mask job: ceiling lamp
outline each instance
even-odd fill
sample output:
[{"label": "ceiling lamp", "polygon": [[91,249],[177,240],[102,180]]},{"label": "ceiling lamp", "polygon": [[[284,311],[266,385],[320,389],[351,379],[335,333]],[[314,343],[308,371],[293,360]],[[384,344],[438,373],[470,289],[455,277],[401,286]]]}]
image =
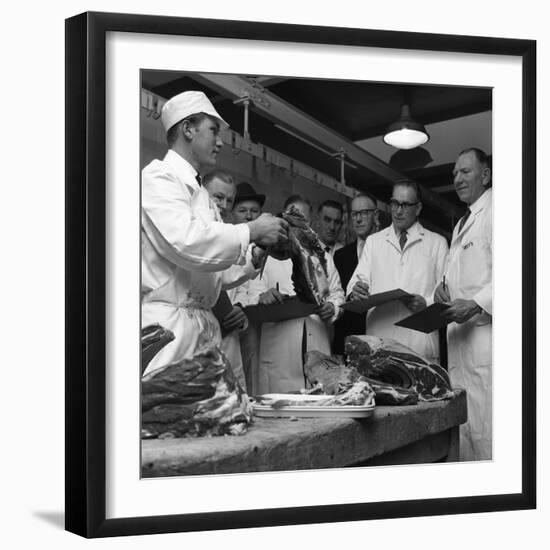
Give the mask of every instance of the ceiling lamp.
[{"label": "ceiling lamp", "polygon": [[424,144],[429,140],[429,136],[424,126],[412,119],[409,106],[405,103],[401,108],[401,116],[397,121],[389,125],[383,138],[384,142],[398,149],[412,149]]}]

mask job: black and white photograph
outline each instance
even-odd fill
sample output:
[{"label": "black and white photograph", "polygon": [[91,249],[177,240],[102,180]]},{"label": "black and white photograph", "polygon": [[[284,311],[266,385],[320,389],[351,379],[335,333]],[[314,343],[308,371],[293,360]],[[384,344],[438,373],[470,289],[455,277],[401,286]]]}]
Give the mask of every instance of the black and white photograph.
[{"label": "black and white photograph", "polygon": [[89,537],[304,525],[532,509],[535,505],[535,219],[535,42],[527,40],[272,23],[87,12],[67,20],[67,267],[70,285],[67,289],[66,430],[66,530]]},{"label": "black and white photograph", "polygon": [[141,70],[140,139],[141,195],[141,475],[145,478],[492,460],[492,335],[493,311],[492,88],[486,87],[308,78],[284,76]]}]

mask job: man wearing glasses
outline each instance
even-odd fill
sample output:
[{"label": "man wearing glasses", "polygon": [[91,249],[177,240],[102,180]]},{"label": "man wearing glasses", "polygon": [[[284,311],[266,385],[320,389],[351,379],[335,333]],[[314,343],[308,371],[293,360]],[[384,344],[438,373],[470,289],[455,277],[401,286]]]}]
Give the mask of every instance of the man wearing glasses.
[{"label": "man wearing glasses", "polygon": [[[375,229],[376,225],[377,205],[376,200],[368,194],[362,193],[354,198],[351,203],[350,218],[352,228],[356,236],[356,240],[338,250],[334,254],[334,262],[340,276],[342,287],[346,287],[358,263],[358,259],[361,255],[366,239]],[[344,354],[344,337],[353,334],[365,334],[365,315],[344,310],[343,316],[334,323],[335,328],[333,346],[333,352],[337,354]]]},{"label": "man wearing glasses", "polygon": [[438,333],[426,334],[393,325],[394,323],[426,307],[428,301],[433,294],[437,283],[441,280],[448,251],[447,243],[444,237],[426,229],[419,223],[418,218],[422,208],[418,186],[414,181],[403,180],[394,184],[392,196],[390,200],[392,223],[389,227],[372,235],[367,238],[357,266],[347,286],[347,296],[351,299],[361,299],[373,294],[400,288],[412,294],[410,298],[384,303],[368,311],[366,322],[366,334],[392,338],[411,348],[429,360],[439,361],[439,348]]}]

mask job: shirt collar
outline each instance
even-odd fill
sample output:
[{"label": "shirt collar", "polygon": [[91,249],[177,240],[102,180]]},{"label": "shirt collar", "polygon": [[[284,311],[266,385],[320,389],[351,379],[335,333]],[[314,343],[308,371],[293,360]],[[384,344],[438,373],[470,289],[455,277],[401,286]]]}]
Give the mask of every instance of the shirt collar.
[{"label": "shirt collar", "polygon": [[188,185],[191,183],[194,187],[199,188],[201,187],[196,178],[199,174],[196,170],[190,163],[174,150],[169,149],[164,158],[164,161],[171,165],[180,179]]},{"label": "shirt collar", "polygon": [[[414,239],[422,237],[424,234],[424,229],[422,225],[417,221],[413,225],[406,230],[409,242]],[[399,232],[399,236],[396,232],[393,222],[386,230],[386,237],[394,240],[398,239],[401,232]]]},{"label": "shirt collar", "polygon": [[471,210],[472,214],[476,214],[485,208],[488,203],[492,200],[492,188],[487,188],[482,194],[476,201],[469,206],[470,210]]}]

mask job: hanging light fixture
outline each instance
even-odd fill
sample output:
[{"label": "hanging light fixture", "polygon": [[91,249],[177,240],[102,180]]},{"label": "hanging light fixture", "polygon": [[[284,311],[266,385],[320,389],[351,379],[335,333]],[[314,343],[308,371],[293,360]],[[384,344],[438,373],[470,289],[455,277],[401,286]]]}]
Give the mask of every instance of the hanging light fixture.
[{"label": "hanging light fixture", "polygon": [[429,136],[424,126],[412,119],[409,104],[402,104],[400,118],[395,122],[389,125],[383,138],[384,142],[398,149],[412,149],[424,144],[429,140]]}]

